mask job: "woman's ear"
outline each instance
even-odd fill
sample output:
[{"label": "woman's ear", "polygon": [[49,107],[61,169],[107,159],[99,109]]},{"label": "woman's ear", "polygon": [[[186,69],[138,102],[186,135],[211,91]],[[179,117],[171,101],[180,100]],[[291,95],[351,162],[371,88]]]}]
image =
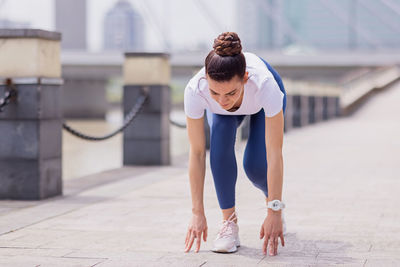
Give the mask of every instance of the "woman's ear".
[{"label": "woman's ear", "polygon": [[247,82],[249,78],[248,71],[246,71],[243,78],[244,83],[246,83]]}]

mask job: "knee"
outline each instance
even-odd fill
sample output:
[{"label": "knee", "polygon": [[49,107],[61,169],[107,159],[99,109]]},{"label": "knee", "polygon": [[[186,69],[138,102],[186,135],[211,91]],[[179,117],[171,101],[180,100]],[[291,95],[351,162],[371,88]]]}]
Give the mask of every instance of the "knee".
[{"label": "knee", "polygon": [[265,163],[257,162],[260,164],[256,164],[256,161],[247,160],[245,161],[244,162],[244,169],[247,176],[254,186],[264,192],[265,196],[268,197],[268,193],[267,174],[267,165],[265,161]]},{"label": "knee", "polygon": [[267,166],[266,162],[256,161],[258,160],[254,159],[248,157],[244,159],[243,164],[244,169],[246,174],[251,181],[256,184],[264,184],[267,179]]}]

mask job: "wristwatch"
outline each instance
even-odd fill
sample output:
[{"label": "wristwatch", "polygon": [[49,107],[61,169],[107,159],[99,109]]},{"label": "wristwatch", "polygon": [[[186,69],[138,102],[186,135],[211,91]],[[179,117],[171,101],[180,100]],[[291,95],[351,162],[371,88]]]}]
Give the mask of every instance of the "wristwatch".
[{"label": "wristwatch", "polygon": [[285,208],[285,204],[281,201],[277,199],[271,201],[269,201],[267,205],[267,207],[273,209],[271,210],[277,211],[281,209]]}]

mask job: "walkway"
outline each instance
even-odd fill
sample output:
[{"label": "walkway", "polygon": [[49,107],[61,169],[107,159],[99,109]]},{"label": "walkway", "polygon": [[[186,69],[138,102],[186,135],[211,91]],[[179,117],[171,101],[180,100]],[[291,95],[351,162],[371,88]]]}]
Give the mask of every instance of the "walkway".
[{"label": "walkway", "polygon": [[[199,253],[184,253],[184,240],[191,209],[187,171],[187,159],[183,157],[181,165],[162,167],[127,167],[103,172],[99,174],[65,181],[65,196],[40,202],[0,201],[0,266],[214,266],[250,266],[258,264],[276,266],[306,266],[343,264],[347,266],[400,266],[400,260],[400,162],[400,83],[374,96],[354,116],[325,122],[289,132],[285,135],[284,156],[285,163],[284,200],[288,206],[285,212],[288,230],[285,248],[279,247],[277,257],[263,256],[258,233],[266,212],[261,192],[251,185],[240,167],[237,188],[237,205],[242,246],[237,253],[228,255],[211,253],[209,249],[218,229],[221,218],[209,168],[206,175],[205,199],[206,213],[209,229],[209,241],[203,244]],[[244,143],[237,143],[237,161],[241,162]]]}]

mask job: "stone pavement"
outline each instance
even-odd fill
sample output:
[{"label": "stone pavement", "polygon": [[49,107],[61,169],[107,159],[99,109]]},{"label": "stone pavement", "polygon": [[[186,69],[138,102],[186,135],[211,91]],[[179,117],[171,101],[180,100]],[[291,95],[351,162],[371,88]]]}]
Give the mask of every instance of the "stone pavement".
[{"label": "stone pavement", "polygon": [[161,167],[124,167],[64,182],[65,195],[43,201],[0,201],[0,266],[212,266],[250,266],[254,265],[289,266],[400,266],[400,210],[397,206],[400,201],[400,82],[391,88],[375,95],[352,116],[305,127],[285,134],[284,153],[284,181],[283,198],[287,205],[285,212],[288,232],[285,238],[286,247],[280,246],[276,257],[264,256],[261,251],[262,241],[258,239],[259,230],[266,213],[262,192],[252,186],[244,173],[241,162],[245,143],[237,142],[237,158],[239,167],[237,187],[237,206],[242,246],[237,253],[227,255],[210,252],[211,244],[217,232],[221,219],[209,167],[206,174],[205,199],[206,214],[209,228],[209,240],[201,246],[200,253],[184,253],[184,240],[191,213],[191,206],[187,173],[187,157],[178,158],[173,166]]}]

